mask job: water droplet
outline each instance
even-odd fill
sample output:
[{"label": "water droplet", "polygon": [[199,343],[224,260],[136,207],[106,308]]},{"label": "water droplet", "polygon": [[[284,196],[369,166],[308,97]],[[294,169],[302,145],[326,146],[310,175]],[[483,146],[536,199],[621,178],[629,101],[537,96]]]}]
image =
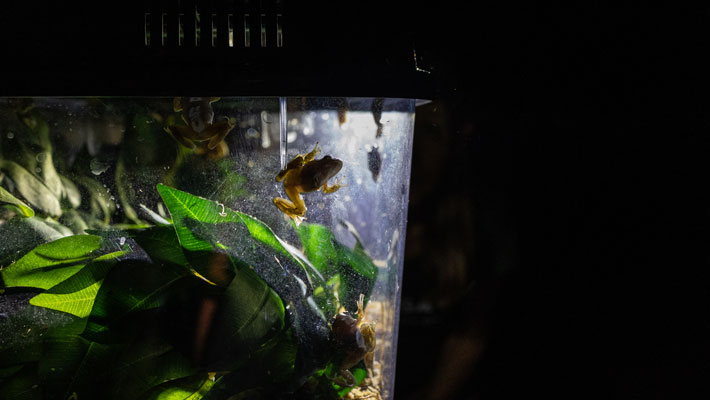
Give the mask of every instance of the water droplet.
[{"label": "water droplet", "polygon": [[13,132],[8,132],[7,134],[7,138],[9,139],[13,139],[15,135]]},{"label": "water droplet", "polygon": [[297,136],[297,133],[292,131],[291,131],[287,133],[287,143],[292,143],[296,140]]},{"label": "water droplet", "polygon": [[36,160],[39,162],[43,162],[46,160],[47,156],[47,155],[45,152],[41,152],[36,155]]},{"label": "water droplet", "polygon": [[270,123],[274,122],[272,116],[265,110],[261,112],[261,116],[262,120],[266,123]]},{"label": "water droplet", "polygon": [[35,170],[37,174],[38,172],[38,174],[42,172],[42,169],[40,167],[36,167]]},{"label": "water droplet", "polygon": [[328,113],[324,113],[321,115],[321,119],[325,121],[329,120],[330,116]]},{"label": "water droplet", "polygon": [[90,161],[90,166],[91,172],[95,175],[100,175],[104,172],[109,169],[110,165],[104,163],[100,161],[96,158],[95,158]]},{"label": "water droplet", "polygon": [[125,244],[126,240],[126,238],[125,237],[121,237],[120,240],[120,246],[123,246]]}]

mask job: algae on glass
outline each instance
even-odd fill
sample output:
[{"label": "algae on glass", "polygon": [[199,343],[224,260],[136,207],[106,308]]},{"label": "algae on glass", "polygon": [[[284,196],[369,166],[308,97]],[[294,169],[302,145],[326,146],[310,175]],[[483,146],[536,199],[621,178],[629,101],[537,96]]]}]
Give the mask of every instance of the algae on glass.
[{"label": "algae on glass", "polygon": [[393,371],[399,276],[408,186],[413,104],[411,100],[298,98],[288,99],[288,116],[279,113],[279,98],[0,98],[0,399],[281,399],[390,398]]}]

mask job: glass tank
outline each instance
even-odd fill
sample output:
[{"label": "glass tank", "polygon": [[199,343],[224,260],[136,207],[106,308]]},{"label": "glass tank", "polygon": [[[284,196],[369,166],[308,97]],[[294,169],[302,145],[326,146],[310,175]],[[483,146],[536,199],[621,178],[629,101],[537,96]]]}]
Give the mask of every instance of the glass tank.
[{"label": "glass tank", "polygon": [[399,300],[406,221],[415,100],[386,98],[249,97],[111,98],[0,98],[0,399],[392,399]]}]

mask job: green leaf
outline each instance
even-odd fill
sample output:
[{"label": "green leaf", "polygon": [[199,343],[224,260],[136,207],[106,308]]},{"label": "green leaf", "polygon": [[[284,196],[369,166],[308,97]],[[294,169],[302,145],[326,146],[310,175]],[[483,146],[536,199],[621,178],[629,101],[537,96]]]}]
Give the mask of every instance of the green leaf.
[{"label": "green leaf", "polygon": [[328,282],[334,284],[333,288],[338,290],[339,304],[354,312],[357,308],[356,303],[361,293],[365,295],[365,301],[368,301],[378,271],[372,260],[365,252],[357,236],[355,249],[351,249],[338,241],[330,230],[323,225],[302,223],[297,231],[306,255],[313,264],[323,275]]},{"label": "green leaf", "polygon": [[98,258],[93,261],[80,271],[66,280],[51,288],[46,292],[38,295],[30,299],[30,304],[41,307],[48,308],[68,313],[81,318],[87,317],[90,313],[94,303],[95,298],[106,274],[117,262],[117,258],[128,253],[127,251],[121,251],[108,254]]},{"label": "green leaf", "polygon": [[174,228],[171,226],[158,226],[140,230],[125,231],[125,235],[134,239],[155,263],[169,263],[179,265],[188,269],[192,269],[183,252]]},{"label": "green leaf", "polygon": [[99,373],[105,370],[106,366],[115,361],[121,354],[125,352],[125,348],[120,346],[112,346],[89,341],[77,336],[60,337],[55,340],[49,340],[39,368],[40,378],[51,387],[59,391],[63,390],[67,399],[76,392],[76,398],[80,399],[87,398],[98,398],[93,396],[96,391],[105,390],[103,382],[99,382],[97,378]]},{"label": "green leaf", "polygon": [[17,372],[24,366],[20,365],[17,365],[19,366],[15,366],[4,368],[0,368],[0,382],[1,382],[5,379],[13,375]]},{"label": "green leaf", "polygon": [[0,170],[4,171],[14,183],[17,190],[27,202],[38,209],[52,216],[56,217],[60,216],[62,212],[58,198],[45,184],[19,164],[12,161],[0,159]]},{"label": "green leaf", "polygon": [[28,252],[37,246],[66,236],[48,225],[41,219],[37,217],[24,218],[17,216],[0,225],[0,238],[3,238],[3,243],[0,247],[0,269],[4,266],[8,266],[23,256]]},{"label": "green leaf", "polygon": [[[233,222],[241,222],[239,216],[216,202],[202,198],[159,184],[157,188],[171,215],[180,243],[188,251],[212,251],[214,246],[210,243],[220,244],[219,239],[209,224]],[[194,232],[198,230],[205,235],[209,235],[209,240],[205,240],[201,237],[196,236]],[[190,221],[196,224],[195,229],[190,227]]]},{"label": "green leaf", "polygon": [[84,267],[86,263],[96,256],[95,252],[100,248],[102,239],[98,236],[86,235],[77,235],[56,240],[39,246],[8,267],[0,271],[0,275],[8,288],[17,286],[47,289],[70,277]]},{"label": "green leaf", "polygon": [[[181,245],[187,250],[195,252],[221,249],[254,247],[258,243],[265,244],[273,252],[272,256],[285,256],[298,265],[306,274],[312,285],[316,286],[323,283],[324,279],[301,252],[275,235],[267,225],[253,217],[243,213],[232,210],[219,203],[196,196],[159,184],[158,190],[170,213]],[[232,224],[244,225],[249,232],[249,236],[239,234],[239,228]],[[264,263],[274,263],[270,257]],[[249,243],[249,239],[255,239],[257,243]],[[202,274],[206,273],[193,265]]]},{"label": "green leaf", "polygon": [[229,370],[246,362],[261,345],[281,331],[285,325],[285,308],[279,296],[261,279],[249,268],[241,268],[236,274],[234,278],[221,297],[220,306],[213,325],[210,331],[210,344],[205,350],[205,358],[210,364],[211,370]]},{"label": "green leaf", "polygon": [[0,386],[0,399],[25,400],[41,400],[43,396],[41,388],[37,383],[37,377],[36,368],[31,365],[26,365],[26,366],[9,378],[5,379]]},{"label": "green leaf", "polygon": [[113,399],[136,399],[144,397],[153,388],[164,383],[195,375],[197,371],[185,357],[165,343],[144,341],[137,346],[132,346],[119,358],[118,362],[114,363],[97,375],[97,380],[104,380],[108,383],[103,395]]},{"label": "green leaf", "polygon": [[15,197],[10,193],[2,187],[0,187],[0,204],[5,204],[11,206],[13,210],[19,214],[24,217],[30,217],[34,216],[34,211],[26,204],[20,200]]},{"label": "green leaf", "polygon": [[[160,307],[165,304],[165,297],[170,287],[183,277],[189,276],[187,271],[181,268],[166,268],[158,264],[135,261],[125,261],[114,266],[105,278],[96,296],[83,337],[100,342],[113,340],[110,330],[115,327],[120,327],[133,330],[141,328],[129,324],[125,318],[133,313]],[[126,324],[130,326],[122,326]]]},{"label": "green leaf", "polygon": [[216,382],[211,379],[207,378],[203,375],[199,375],[194,377],[190,377],[160,385],[151,390],[144,398],[144,400],[201,400]]}]

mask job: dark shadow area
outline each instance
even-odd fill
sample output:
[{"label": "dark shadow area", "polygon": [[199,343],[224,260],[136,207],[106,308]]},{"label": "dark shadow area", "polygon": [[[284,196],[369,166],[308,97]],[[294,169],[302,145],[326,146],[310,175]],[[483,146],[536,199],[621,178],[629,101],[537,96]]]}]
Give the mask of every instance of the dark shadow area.
[{"label": "dark shadow area", "polygon": [[703,195],[708,167],[708,104],[699,54],[703,47],[701,10],[623,8],[606,10],[595,4],[563,8],[478,4],[430,9],[417,15],[428,63],[440,76],[439,98],[417,110],[395,393],[397,399],[494,399],[535,396],[577,398],[679,398],[708,392],[703,384],[710,376],[707,310],[710,281],[702,271],[707,268],[707,195]]}]

